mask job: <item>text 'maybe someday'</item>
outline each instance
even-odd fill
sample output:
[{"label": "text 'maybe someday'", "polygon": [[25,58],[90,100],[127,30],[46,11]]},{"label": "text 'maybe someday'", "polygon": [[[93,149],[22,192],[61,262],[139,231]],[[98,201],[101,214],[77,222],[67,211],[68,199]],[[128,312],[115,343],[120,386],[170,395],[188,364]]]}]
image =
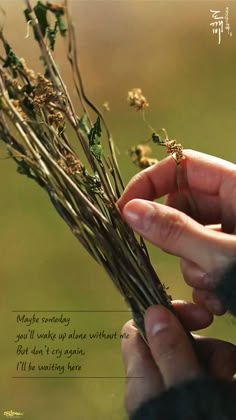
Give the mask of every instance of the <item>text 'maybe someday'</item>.
[{"label": "text 'maybe someday'", "polygon": [[35,324],[41,324],[39,323],[46,324],[60,324],[66,326],[70,325],[70,317],[64,317],[63,313],[59,316],[38,316],[37,317],[35,313],[31,316],[26,316],[25,314],[21,315],[19,313],[17,316],[17,323],[21,323],[27,326],[31,326]]}]

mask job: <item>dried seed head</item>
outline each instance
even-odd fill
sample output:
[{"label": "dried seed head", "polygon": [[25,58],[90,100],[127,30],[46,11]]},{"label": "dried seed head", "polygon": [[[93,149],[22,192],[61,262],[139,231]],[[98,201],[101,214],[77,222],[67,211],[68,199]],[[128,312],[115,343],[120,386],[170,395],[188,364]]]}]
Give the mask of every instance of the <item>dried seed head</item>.
[{"label": "dried seed head", "polygon": [[42,75],[38,73],[37,78],[37,82],[36,86],[34,90],[34,101],[35,105],[43,105],[47,106],[51,103],[50,102],[54,103],[58,103],[59,101],[58,94],[55,90],[51,81],[47,79]]},{"label": "dried seed head", "polygon": [[137,111],[143,110],[149,106],[149,105],[146,98],[142,95],[142,90],[139,88],[133,88],[132,90],[128,92],[128,96],[127,99],[130,105],[130,106],[134,107]]},{"label": "dried seed head", "polygon": [[149,157],[151,154],[151,149],[149,146],[140,144],[140,145],[135,146],[131,148],[129,152],[131,157],[132,162],[136,163],[136,161],[145,156],[145,157]]},{"label": "dried seed head", "polygon": [[78,173],[82,174],[83,170],[83,166],[81,162],[72,154],[71,153],[67,153],[64,159],[60,158],[62,159],[57,160],[58,165],[69,175],[78,174]]},{"label": "dried seed head", "polygon": [[167,154],[171,155],[174,159],[175,160],[177,165],[179,165],[184,158],[185,158],[183,154],[183,148],[181,144],[177,144],[176,141],[177,140],[168,140],[170,141],[166,141],[165,144]]},{"label": "dried seed head", "polygon": [[138,167],[139,165],[140,169],[145,169],[157,163],[158,163],[158,159],[143,157],[142,157],[139,162]]},{"label": "dried seed head", "polygon": [[63,159],[59,159],[58,161],[57,159],[57,163],[64,171],[68,171],[66,170],[68,169],[66,164]]},{"label": "dried seed head", "polygon": [[103,109],[108,112],[109,110],[110,112],[110,106],[108,101],[105,101],[102,106],[103,106]]},{"label": "dried seed head", "polygon": [[48,120],[50,125],[55,124],[58,128],[64,121],[64,117],[62,113],[51,108],[48,116]]},{"label": "dried seed head", "polygon": [[183,153],[183,150],[179,150],[179,151],[173,153],[172,156],[176,162],[177,166],[178,165],[182,162],[183,159],[184,161],[185,157]]},{"label": "dried seed head", "polygon": [[16,99],[12,99],[10,100],[12,104],[16,109],[17,111],[26,122],[27,120],[27,116],[23,110],[22,109],[20,101]]},{"label": "dried seed head", "polygon": [[73,154],[69,153],[68,153],[65,158],[66,160],[67,168],[66,172],[69,174],[83,173],[82,172],[82,163],[77,159],[76,158]]},{"label": "dried seed head", "polygon": [[149,146],[141,144],[131,148],[129,152],[130,152],[131,159],[133,163],[137,165],[140,169],[144,169],[153,165],[157,163],[159,161],[156,159],[150,158],[150,156],[152,151],[150,147]]},{"label": "dried seed head", "polygon": [[3,77],[5,81],[7,89],[10,86],[18,92],[21,92],[22,88],[20,84],[19,83],[18,79],[12,77],[5,69],[1,68],[1,74]]},{"label": "dried seed head", "polygon": [[37,78],[36,74],[32,69],[28,68],[26,63],[24,59],[22,58],[21,57],[20,62],[24,71],[26,75],[29,79],[31,82],[35,82],[36,78]]}]

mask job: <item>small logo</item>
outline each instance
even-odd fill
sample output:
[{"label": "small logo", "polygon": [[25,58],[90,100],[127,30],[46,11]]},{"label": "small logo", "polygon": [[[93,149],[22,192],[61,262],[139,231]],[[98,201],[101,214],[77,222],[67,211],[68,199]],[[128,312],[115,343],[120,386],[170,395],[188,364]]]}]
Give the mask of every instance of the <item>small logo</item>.
[{"label": "small logo", "polygon": [[214,10],[210,9],[212,16],[211,16],[213,20],[210,24],[210,25],[212,29],[212,33],[218,36],[218,45],[220,45],[222,40],[222,37],[225,31],[229,35],[227,36],[232,36],[232,34],[229,21],[229,7],[225,8],[224,16],[220,10]]},{"label": "small logo", "polygon": [[3,415],[8,418],[10,419],[11,418],[19,418],[23,416],[25,414],[21,412],[16,412],[12,410],[8,410],[10,411],[4,411]]}]

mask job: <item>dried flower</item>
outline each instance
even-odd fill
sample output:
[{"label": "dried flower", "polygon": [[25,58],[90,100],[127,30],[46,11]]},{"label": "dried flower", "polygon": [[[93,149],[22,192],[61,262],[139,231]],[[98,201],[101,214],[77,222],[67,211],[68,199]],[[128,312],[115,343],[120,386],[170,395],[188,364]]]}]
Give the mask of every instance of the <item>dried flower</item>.
[{"label": "dried flower", "polygon": [[58,103],[59,101],[58,93],[55,90],[51,81],[45,78],[42,74],[38,74],[37,77],[37,83],[33,92],[33,102],[37,105],[43,106],[41,105],[49,106],[51,101],[53,103]]},{"label": "dried flower", "polygon": [[102,106],[103,106],[103,109],[108,112],[109,110],[110,112],[110,106],[108,101],[105,101]]},{"label": "dried flower", "polygon": [[35,81],[37,77],[36,73],[32,69],[28,68],[28,67],[24,59],[22,58],[20,58],[20,61],[23,69],[26,75],[29,79],[31,82],[35,82]]},{"label": "dried flower", "polygon": [[139,88],[133,88],[132,90],[128,92],[128,96],[127,99],[131,107],[133,107],[138,111],[143,110],[149,106],[149,105],[146,98],[142,95],[142,90]]},{"label": "dried flower", "polygon": [[137,165],[140,169],[144,169],[149,167],[157,163],[159,161],[156,159],[150,158],[150,156],[152,152],[151,148],[149,146],[140,144],[132,148],[131,147],[130,153],[131,159],[133,163]]},{"label": "dried flower", "polygon": [[67,167],[66,171],[69,175],[70,174],[82,173],[82,169],[83,165],[82,164],[75,156],[70,153],[66,155],[65,160],[66,158]]},{"label": "dried flower", "polygon": [[22,111],[22,107],[20,101],[21,100],[13,99],[12,98],[11,102],[14,107],[15,107],[18,112],[22,117],[25,120],[27,120],[27,116],[23,110]]}]

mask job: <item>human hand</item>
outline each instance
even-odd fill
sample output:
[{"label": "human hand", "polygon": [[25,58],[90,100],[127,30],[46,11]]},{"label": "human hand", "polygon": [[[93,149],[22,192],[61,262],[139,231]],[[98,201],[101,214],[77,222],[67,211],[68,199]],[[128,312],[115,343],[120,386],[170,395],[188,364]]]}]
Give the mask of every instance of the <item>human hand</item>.
[{"label": "human hand", "polygon": [[[196,353],[193,349],[192,344],[183,327],[175,316],[167,309],[159,305],[150,307],[145,313],[145,326],[149,347],[145,343],[135,326],[132,320],[127,322],[124,326],[122,332],[128,334],[130,338],[122,339],[122,354],[127,378],[125,404],[130,416],[141,404],[165,390],[174,385],[209,374],[218,377],[231,381],[236,369],[236,346],[230,343],[205,337],[195,336]],[[212,322],[212,315],[204,308],[198,305],[177,301],[172,304],[183,324],[190,330],[205,328]]]},{"label": "human hand", "polygon": [[[236,252],[236,224],[236,165],[215,157],[191,150],[185,150],[184,154],[186,158],[178,168],[173,158],[169,157],[136,175],[128,185],[118,204],[124,218],[131,227],[145,238],[165,251],[181,258],[181,267],[186,283],[193,287],[193,300],[197,303],[204,305],[213,313],[219,315],[224,313],[225,309],[218,299],[214,296],[214,289],[221,273],[235,260]],[[182,187],[181,197],[179,194],[176,177],[179,168],[181,175],[187,182]],[[166,205],[155,203],[150,201],[166,195]],[[186,184],[191,192],[191,196],[187,193]],[[197,210],[192,206],[192,202],[196,204]]]}]

